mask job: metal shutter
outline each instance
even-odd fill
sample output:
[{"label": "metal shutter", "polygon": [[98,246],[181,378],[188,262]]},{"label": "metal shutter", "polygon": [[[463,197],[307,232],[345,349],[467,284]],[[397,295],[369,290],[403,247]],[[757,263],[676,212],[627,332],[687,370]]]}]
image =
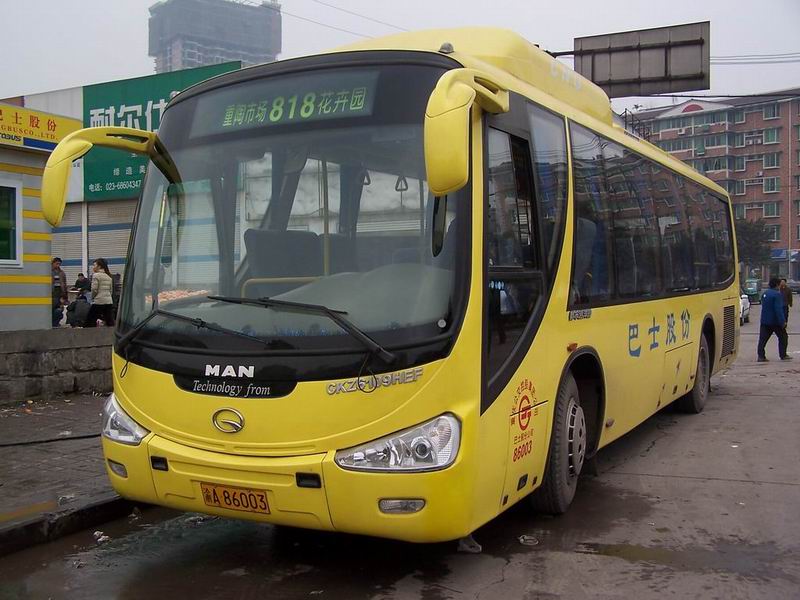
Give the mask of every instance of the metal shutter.
[{"label": "metal shutter", "polygon": [[89,263],[98,258],[105,258],[109,264],[109,268],[112,273],[123,273],[132,223],[136,207],[137,200],[123,200],[119,201],[107,201],[88,203],[88,253]]},{"label": "metal shutter", "polygon": [[53,230],[52,249],[52,255],[62,258],[63,262],[62,268],[65,272],[68,285],[72,285],[82,270],[82,235],[81,231],[82,219],[81,203],[68,203],[65,208],[63,220],[58,227]]}]

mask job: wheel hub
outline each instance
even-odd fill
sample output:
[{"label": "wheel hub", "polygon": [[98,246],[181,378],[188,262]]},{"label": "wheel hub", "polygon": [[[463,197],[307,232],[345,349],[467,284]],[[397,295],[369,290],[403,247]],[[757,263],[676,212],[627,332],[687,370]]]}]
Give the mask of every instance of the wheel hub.
[{"label": "wheel hub", "polygon": [[570,399],[567,412],[567,421],[569,472],[570,477],[579,475],[585,458],[587,433],[584,412],[581,406],[576,403],[574,399]]}]

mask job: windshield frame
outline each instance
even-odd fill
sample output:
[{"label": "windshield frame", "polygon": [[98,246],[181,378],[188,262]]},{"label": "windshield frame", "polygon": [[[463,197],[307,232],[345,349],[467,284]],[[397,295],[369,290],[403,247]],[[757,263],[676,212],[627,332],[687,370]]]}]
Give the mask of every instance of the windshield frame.
[{"label": "windshield frame", "polygon": [[[395,65],[431,66],[440,69],[458,68],[462,65],[451,59],[434,53],[397,51],[370,51],[346,53],[286,61],[269,65],[263,65],[229,73],[197,85],[174,98],[168,109],[188,99],[212,90],[244,82],[327,68],[385,67]],[[446,332],[433,336],[421,338],[411,343],[386,344],[386,348],[404,353],[397,368],[404,368],[446,356],[449,352],[461,329],[469,297],[472,255],[471,241],[472,233],[472,182],[448,200],[466,203],[461,212],[465,224],[459,228],[458,242],[464,257],[457,266],[452,294],[453,308],[453,322]],[[131,346],[182,354],[273,357],[282,356],[328,356],[342,353],[360,355],[363,359],[364,347],[355,343],[345,342],[342,348],[271,348],[267,349],[217,348],[196,348],[163,344],[137,335]],[[137,210],[128,250],[129,261],[126,267],[125,280],[129,279],[132,253],[137,236],[136,227],[148,225],[140,223],[142,204],[140,199]],[[115,335],[117,342],[142,320],[140,318],[130,324],[120,317]],[[154,169],[148,169],[147,178],[155,176]],[[432,345],[439,348],[431,356]]]}]

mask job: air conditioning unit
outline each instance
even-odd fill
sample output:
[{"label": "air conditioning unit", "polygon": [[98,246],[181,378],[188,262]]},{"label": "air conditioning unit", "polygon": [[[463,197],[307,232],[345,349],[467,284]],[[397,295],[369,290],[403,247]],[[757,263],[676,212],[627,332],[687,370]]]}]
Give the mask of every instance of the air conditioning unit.
[{"label": "air conditioning unit", "polygon": [[757,171],[756,173],[756,177],[763,177],[763,171]]},{"label": "air conditioning unit", "polygon": [[686,133],[686,129],[684,128],[679,128],[677,134],[680,135],[685,135]]}]

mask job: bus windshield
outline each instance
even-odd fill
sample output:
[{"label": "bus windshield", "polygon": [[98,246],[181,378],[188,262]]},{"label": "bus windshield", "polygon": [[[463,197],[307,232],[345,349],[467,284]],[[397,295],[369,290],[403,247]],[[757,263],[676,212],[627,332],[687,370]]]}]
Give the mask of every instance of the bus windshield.
[{"label": "bus windshield", "polygon": [[[147,171],[124,287],[120,334],[139,326],[135,341],[201,352],[210,350],[261,353],[311,350],[364,352],[364,346],[322,312],[287,310],[283,304],[227,303],[209,295],[320,305],[336,311],[382,346],[411,346],[455,332],[468,260],[466,191],[435,199],[426,186],[423,147],[423,119],[427,99],[443,70],[430,66],[399,65],[395,66],[328,68],[235,83],[181,100],[167,110],[158,135],[177,168],[178,181],[170,181],[154,166]],[[194,325],[190,319],[247,334],[235,337]],[[150,314],[159,308],[191,319],[161,318]]]}]

